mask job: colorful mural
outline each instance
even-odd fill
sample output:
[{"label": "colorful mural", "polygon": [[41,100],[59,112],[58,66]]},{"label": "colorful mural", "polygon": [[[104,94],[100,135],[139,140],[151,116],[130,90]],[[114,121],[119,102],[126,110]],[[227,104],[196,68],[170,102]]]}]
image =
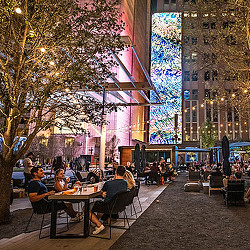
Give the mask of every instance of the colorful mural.
[{"label": "colorful mural", "polygon": [[[159,93],[164,104],[163,106],[151,106],[150,111],[150,144],[173,144],[176,140],[175,138],[176,132],[178,137],[177,143],[181,143],[182,134],[181,130],[182,126],[181,107],[182,109],[182,81],[181,60],[182,56],[181,39],[181,13],[174,13],[157,13],[153,15],[152,20],[151,54],[151,79]],[[154,92],[152,90],[150,96],[151,102],[157,102],[158,100]],[[175,114],[178,114],[178,126],[175,130]]]}]

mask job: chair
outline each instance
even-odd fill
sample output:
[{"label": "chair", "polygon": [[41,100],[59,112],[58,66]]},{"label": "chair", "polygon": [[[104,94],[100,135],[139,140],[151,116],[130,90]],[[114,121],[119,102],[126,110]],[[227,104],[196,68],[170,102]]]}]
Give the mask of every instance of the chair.
[{"label": "chair", "polygon": [[230,203],[234,202],[235,206],[237,202],[241,203],[245,205],[244,198],[245,189],[244,180],[240,181],[228,181],[228,184],[225,196],[225,203],[228,208],[229,204]]},{"label": "chair", "polygon": [[[136,212],[136,209],[135,212],[137,214],[139,213],[142,212],[142,208],[141,203],[139,198],[139,194],[140,186],[141,185],[139,180],[135,180],[136,185],[135,188],[134,194],[134,198],[137,198],[140,208],[140,211]],[[134,201],[133,199],[133,203],[134,205]]]},{"label": "chair", "polygon": [[154,171],[150,171],[149,174],[148,182],[149,180],[152,185],[154,181],[158,184],[159,184],[160,178],[160,177],[159,173]]},{"label": "chair", "polygon": [[[29,233],[37,230],[28,231],[28,228],[34,214],[41,215],[42,215],[42,220],[40,228],[39,237],[39,239],[42,239],[48,237],[49,235],[41,237],[42,229],[48,228],[50,225],[43,227],[44,219],[45,215],[50,213],[50,211],[47,211],[48,205],[47,201],[44,199],[43,198],[42,202],[46,203],[47,206],[43,206],[41,204],[37,203],[36,204],[31,202],[33,211],[31,216],[25,229],[25,233]],[[67,222],[66,221],[67,226],[67,230],[61,232],[61,233],[67,231],[69,229],[68,224],[68,215],[66,216]],[[66,223],[61,223],[57,225],[61,225]],[[45,207],[45,209],[43,208]]]},{"label": "chair", "polygon": [[[95,202],[93,207],[91,211],[91,215],[90,220],[92,219],[92,215],[94,212],[107,214],[109,219],[109,229],[110,227],[109,233],[109,237],[104,237],[93,235],[89,235],[92,237],[100,238],[105,239],[111,239],[111,228],[113,227],[121,229],[126,229],[130,229],[130,227],[126,212],[126,206],[127,206],[129,202],[128,201],[130,193],[129,192],[131,191],[122,191],[113,196],[111,200],[107,202],[103,202],[100,207],[100,203],[96,202]],[[112,222],[111,218],[112,214],[117,214],[122,212],[124,212],[124,218],[122,218],[124,221],[124,225],[123,227],[119,226],[112,226]],[[128,228],[125,227],[125,221],[127,221],[128,227]]]},{"label": "chair", "polygon": [[193,171],[189,171],[189,178],[188,176],[189,181],[193,182],[197,182],[200,181],[201,178],[200,173],[200,172]]},{"label": "chair", "polygon": [[224,185],[223,184],[223,176],[215,176],[211,175],[209,181],[209,196],[211,195],[211,191],[218,190],[216,191],[221,191],[221,189]]},{"label": "chair", "polygon": [[211,171],[204,171],[203,178],[203,182],[207,181],[208,179],[207,180],[208,177],[211,173]]}]

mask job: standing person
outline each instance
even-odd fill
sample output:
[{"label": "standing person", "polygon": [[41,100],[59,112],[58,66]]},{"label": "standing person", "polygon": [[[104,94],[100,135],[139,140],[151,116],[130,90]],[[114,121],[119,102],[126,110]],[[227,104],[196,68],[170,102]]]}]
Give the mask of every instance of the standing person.
[{"label": "standing person", "polygon": [[26,192],[27,190],[27,188],[28,184],[32,178],[31,171],[31,170],[34,166],[33,162],[32,161],[34,157],[34,156],[33,152],[29,152],[26,156],[27,157],[23,160],[24,172],[25,181],[24,185]]}]

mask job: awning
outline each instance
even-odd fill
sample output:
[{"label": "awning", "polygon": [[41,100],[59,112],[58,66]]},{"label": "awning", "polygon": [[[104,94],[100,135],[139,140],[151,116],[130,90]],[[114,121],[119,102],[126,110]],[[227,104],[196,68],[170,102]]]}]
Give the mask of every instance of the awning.
[{"label": "awning", "polygon": [[239,147],[243,147],[250,146],[250,142],[234,142],[236,143],[232,143],[228,146],[231,148]]},{"label": "awning", "polygon": [[186,147],[188,148],[182,149],[176,149],[176,151],[181,152],[208,152],[206,153],[212,152],[210,150],[198,148]]}]

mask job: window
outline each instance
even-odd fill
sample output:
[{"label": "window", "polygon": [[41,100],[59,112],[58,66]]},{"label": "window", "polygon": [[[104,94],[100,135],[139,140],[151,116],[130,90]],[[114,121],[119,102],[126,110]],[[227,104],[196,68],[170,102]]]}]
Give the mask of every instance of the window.
[{"label": "window", "polygon": [[186,100],[190,99],[190,91],[188,90],[184,90],[184,99]]},{"label": "window", "polygon": [[40,142],[40,144],[46,147],[48,146],[48,138],[42,138]]},{"label": "window", "polygon": [[198,72],[197,71],[193,71],[192,76],[192,81],[198,81]]},{"label": "window", "polygon": [[204,53],[203,57],[204,61],[204,62],[208,63],[209,61],[210,56],[209,53]]},{"label": "window", "polygon": [[65,147],[73,147],[74,142],[74,138],[70,137],[72,138],[65,138]]},{"label": "window", "polygon": [[176,0],[171,0],[172,5],[173,4],[176,4]]},{"label": "window", "polygon": [[204,22],[203,25],[204,30],[205,29],[209,29],[209,23],[208,22]]},{"label": "window", "polygon": [[189,36],[184,36],[184,43],[187,44],[189,43]]},{"label": "window", "polygon": [[169,0],[164,0],[164,4],[169,4]]},{"label": "window", "polygon": [[198,89],[193,89],[192,92],[192,99],[194,100],[198,100]]},{"label": "window", "polygon": [[204,71],[204,79],[205,81],[209,81],[210,79],[210,71],[206,71],[205,73]]},{"label": "window", "polygon": [[239,121],[239,115],[238,111],[234,108],[234,121],[237,122]]},{"label": "window", "polygon": [[213,70],[212,73],[212,81],[216,81],[218,78],[217,79],[218,74],[217,70]]},{"label": "window", "polygon": [[184,55],[184,63],[189,63],[190,61],[190,55]]},{"label": "window", "polygon": [[208,108],[206,110],[206,119],[211,121],[211,110],[212,109]]},{"label": "window", "polygon": [[210,99],[210,89],[205,89],[205,99]]},{"label": "window", "polygon": [[198,56],[197,52],[192,52],[192,61],[193,63],[197,62],[197,58]]},{"label": "window", "polygon": [[204,39],[204,45],[208,45],[209,44],[209,40],[208,37],[204,36],[203,41]]},{"label": "window", "polygon": [[227,36],[226,39],[226,44],[229,45],[236,45],[236,40],[234,36],[230,35],[231,36]]},{"label": "window", "polygon": [[184,71],[184,81],[190,81],[190,71]]},{"label": "window", "polygon": [[186,122],[190,122],[190,114],[189,109],[186,113],[185,118],[186,116]]},{"label": "window", "polygon": [[218,122],[218,111],[217,110],[213,110],[213,120],[214,122]]},{"label": "window", "polygon": [[228,28],[228,22],[223,22],[222,26],[224,30],[225,29]]},{"label": "window", "polygon": [[229,111],[228,110],[227,117],[228,122],[232,122],[232,113],[233,112]]},{"label": "window", "polygon": [[198,111],[194,110],[192,112],[192,120],[193,122],[197,122],[197,112]]},{"label": "window", "polygon": [[196,45],[197,43],[197,38],[196,37],[192,37],[192,45]]},{"label": "window", "polygon": [[211,22],[211,29],[216,29],[216,22]]},{"label": "window", "polygon": [[197,12],[191,12],[191,17],[197,17]]},{"label": "window", "polygon": [[185,11],[183,15],[185,16],[183,17],[189,17],[189,12],[187,12]]},{"label": "window", "polygon": [[216,56],[213,52],[211,55],[212,59],[212,63],[215,63],[217,59],[217,54]]}]

